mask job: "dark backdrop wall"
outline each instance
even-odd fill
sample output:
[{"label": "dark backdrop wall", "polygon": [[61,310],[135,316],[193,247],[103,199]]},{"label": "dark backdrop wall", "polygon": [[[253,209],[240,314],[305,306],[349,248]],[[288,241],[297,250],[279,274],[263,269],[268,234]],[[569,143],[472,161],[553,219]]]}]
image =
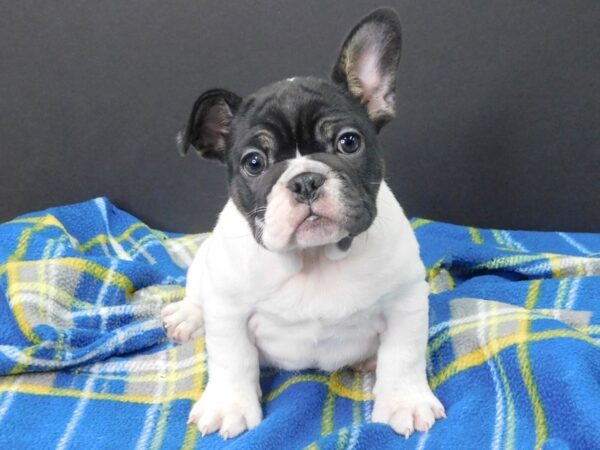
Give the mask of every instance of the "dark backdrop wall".
[{"label": "dark backdrop wall", "polygon": [[[104,195],[157,228],[189,232],[210,229],[227,197],[223,167],[191,156],[182,160],[175,151],[174,134],[184,124],[196,95],[211,87],[226,87],[244,96],[266,83],[296,75],[328,75],[341,42],[352,25],[381,2],[352,0],[213,1],[0,1],[0,221],[25,212]],[[381,132],[388,159],[387,179],[409,215],[488,227],[600,231],[600,2],[596,0],[532,0],[388,1],[402,16],[405,52],[400,66],[397,119]]]}]

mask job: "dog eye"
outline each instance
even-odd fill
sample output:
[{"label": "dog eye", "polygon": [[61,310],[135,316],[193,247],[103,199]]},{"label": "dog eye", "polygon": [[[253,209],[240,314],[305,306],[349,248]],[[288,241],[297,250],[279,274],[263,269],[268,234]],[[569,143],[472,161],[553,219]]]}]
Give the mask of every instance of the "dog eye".
[{"label": "dog eye", "polygon": [[343,153],[350,154],[357,152],[361,146],[361,138],[359,134],[355,132],[344,132],[339,135],[337,142],[337,150]]},{"label": "dog eye", "polygon": [[243,156],[241,162],[242,168],[248,175],[253,176],[257,176],[264,172],[266,168],[267,164],[265,156],[261,152],[255,151],[251,151]]}]

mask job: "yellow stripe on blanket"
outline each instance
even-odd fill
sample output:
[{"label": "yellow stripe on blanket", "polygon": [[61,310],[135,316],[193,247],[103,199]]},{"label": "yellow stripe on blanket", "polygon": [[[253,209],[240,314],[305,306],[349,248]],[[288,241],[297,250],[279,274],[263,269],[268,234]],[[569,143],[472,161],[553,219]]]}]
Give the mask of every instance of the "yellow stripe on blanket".
[{"label": "yellow stripe on blanket", "polygon": [[509,347],[518,344],[526,342],[534,342],[560,338],[566,338],[578,340],[585,342],[599,348],[600,346],[595,340],[577,331],[562,329],[530,333],[526,335],[515,333],[490,342],[486,345],[487,349],[480,348],[462,356],[453,361],[431,378],[430,383],[432,389],[436,389],[454,376],[464,371],[484,363],[488,358]]},{"label": "yellow stripe on blanket", "polygon": [[[525,385],[530,397],[534,413],[534,417],[536,430],[536,450],[541,449],[548,436],[546,420],[542,403],[533,375],[528,347],[528,339],[530,324],[530,320],[522,320],[519,325],[518,335],[523,337],[523,341],[517,345],[517,353],[520,367]],[[525,304],[525,308],[530,310],[534,308],[539,297],[542,280],[533,280],[530,284]]]}]

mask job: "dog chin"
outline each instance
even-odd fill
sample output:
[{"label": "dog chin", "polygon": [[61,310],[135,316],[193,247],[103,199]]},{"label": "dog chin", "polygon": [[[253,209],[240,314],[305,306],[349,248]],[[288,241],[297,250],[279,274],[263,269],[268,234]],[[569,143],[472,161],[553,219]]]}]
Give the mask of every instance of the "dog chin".
[{"label": "dog chin", "polygon": [[279,252],[284,252],[318,247],[336,243],[349,235],[348,231],[344,228],[334,219],[314,214],[311,214],[299,220],[290,220],[293,218],[288,216],[287,220],[279,222],[280,224],[285,223],[285,226],[275,227],[268,227],[262,237],[262,245],[270,251]]},{"label": "dog chin", "polygon": [[307,248],[323,246],[329,244],[336,243],[348,235],[348,232],[340,227],[338,223],[326,217],[318,216],[313,215],[304,220],[297,228],[294,234],[293,239],[297,248]]}]

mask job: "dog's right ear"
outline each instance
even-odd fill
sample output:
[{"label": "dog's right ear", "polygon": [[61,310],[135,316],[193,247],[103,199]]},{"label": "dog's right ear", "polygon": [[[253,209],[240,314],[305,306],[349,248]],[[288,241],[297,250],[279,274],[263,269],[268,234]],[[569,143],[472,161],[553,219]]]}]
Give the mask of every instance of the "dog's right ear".
[{"label": "dog's right ear", "polygon": [[344,87],[363,104],[370,118],[378,130],[394,116],[395,108],[396,73],[400,59],[401,47],[401,28],[398,14],[391,8],[379,8],[361,20],[350,32],[343,45],[332,75],[332,81]]},{"label": "dog's right ear", "polygon": [[177,134],[177,146],[182,157],[186,154],[190,145],[194,147],[197,152],[201,157],[215,159],[224,162],[225,158],[226,140],[232,120],[242,100],[239,96],[229,91],[221,89],[213,89],[203,93],[195,102],[186,128]]}]

